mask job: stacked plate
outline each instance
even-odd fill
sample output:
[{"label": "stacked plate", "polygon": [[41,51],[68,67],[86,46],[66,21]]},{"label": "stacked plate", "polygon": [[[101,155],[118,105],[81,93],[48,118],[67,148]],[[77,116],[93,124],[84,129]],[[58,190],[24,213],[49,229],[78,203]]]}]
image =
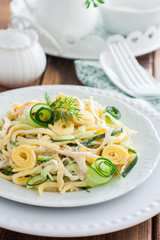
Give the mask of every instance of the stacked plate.
[{"label": "stacked plate", "polygon": [[[160,180],[159,174],[160,166],[158,162],[160,157],[160,128],[159,130],[160,115],[151,108],[138,100],[134,100],[119,94],[115,95],[111,92],[87,87],[58,85],[56,86],[41,86],[17,89],[6,92],[0,94],[0,103],[4,105],[4,112],[0,113],[3,115],[7,109],[11,108],[13,101],[25,102],[29,101],[34,94],[35,98],[43,95],[46,91],[50,94],[55,95],[60,91],[64,92],[71,95],[73,93],[80,98],[87,98],[90,94],[102,104],[107,103],[115,106],[122,112],[122,121],[129,127],[138,131],[138,134],[134,136],[133,141],[136,148],[139,154],[139,160],[137,165],[127,177],[123,180],[115,178],[107,184],[93,189],[89,193],[85,191],[70,193],[63,195],[56,193],[45,193],[43,197],[39,197],[37,192],[16,185],[3,179],[0,179],[0,213],[0,226],[9,229],[16,231],[44,236],[66,237],[95,235],[112,232],[132,226],[141,222],[151,217],[160,211],[160,186],[155,184]],[[156,191],[153,187],[156,186]]]},{"label": "stacked plate", "polygon": [[[63,3],[66,13],[69,7],[68,0],[67,2],[68,6],[66,8],[63,0],[59,1],[53,0],[55,1],[47,0],[48,1],[41,0],[42,5],[38,4],[36,8],[37,0],[32,1],[30,0],[12,0],[11,5],[11,11],[12,15],[9,26],[13,28],[34,28],[39,32],[40,42],[46,53],[55,56],[60,56],[66,58],[79,59],[99,59],[99,56],[103,51],[108,50],[107,43],[114,40],[119,40],[120,35],[114,35],[116,33],[126,34],[125,40],[136,57],[155,50],[160,47],[160,29],[158,26],[159,21],[160,9],[155,7],[154,11],[146,10],[142,11],[134,9],[117,8],[110,6],[102,5],[100,13],[101,12],[104,19],[104,23],[97,15],[94,9],[83,9],[82,13],[79,11],[79,14],[83,15],[83,19],[85,23],[89,21],[92,25],[87,29],[83,25],[83,31],[77,33],[77,29],[81,26],[83,21],[77,22],[78,15],[78,11],[72,11],[73,19],[70,17],[65,20],[67,14],[62,10],[61,14],[52,14],[56,1],[59,9]],[[125,4],[126,1],[115,0],[110,2],[113,4]],[[77,6],[74,5],[74,9],[79,6],[79,10],[82,3],[82,0],[76,1]],[[145,28],[140,28],[139,22],[143,20],[142,26],[145,22]],[[43,11],[43,6],[46,8],[47,2],[50,7],[47,11]],[[69,30],[66,33],[66,21],[70,26]],[[63,24],[58,17],[62,15],[63,17]],[[134,3],[141,4],[140,1],[128,1]],[[78,27],[74,26],[75,18]],[[75,1],[70,0],[71,4],[75,3]],[[146,4],[144,1],[144,6],[150,8]],[[58,20],[53,19],[56,15]],[[117,27],[118,29],[121,32],[117,32]],[[158,1],[154,0],[158,5]],[[154,1],[146,1],[150,3]],[[100,10],[96,7],[96,11]],[[52,31],[54,27],[56,31]],[[143,17],[140,16],[143,12]],[[118,22],[118,24],[113,24]],[[124,32],[126,30],[129,32]]]}]

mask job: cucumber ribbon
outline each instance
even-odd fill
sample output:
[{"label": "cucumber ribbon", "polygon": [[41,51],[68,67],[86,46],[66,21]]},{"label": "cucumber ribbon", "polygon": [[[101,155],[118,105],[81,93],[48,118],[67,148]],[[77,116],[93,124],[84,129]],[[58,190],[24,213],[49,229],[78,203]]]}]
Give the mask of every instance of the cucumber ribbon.
[{"label": "cucumber ribbon", "polygon": [[116,119],[119,120],[121,118],[121,114],[119,110],[113,106],[107,106],[105,111],[107,112]]},{"label": "cucumber ribbon", "polygon": [[41,126],[45,127],[49,126],[47,125],[53,123],[54,119],[54,112],[51,107],[46,104],[41,103],[37,103],[39,104],[36,104],[31,108],[30,113],[30,117],[33,122]]},{"label": "cucumber ribbon", "polygon": [[[111,179],[116,172],[121,178],[123,178],[127,176],[127,175],[136,164],[138,160],[137,154],[135,158],[131,163],[130,163],[123,173],[120,173],[116,166],[109,160],[105,158],[98,158],[91,166],[87,164],[86,163],[87,171],[87,172],[84,180],[83,180],[88,187],[95,187],[106,183],[111,180]],[[71,164],[67,166],[68,171],[77,175],[78,175],[79,171],[79,168],[76,162]]]}]

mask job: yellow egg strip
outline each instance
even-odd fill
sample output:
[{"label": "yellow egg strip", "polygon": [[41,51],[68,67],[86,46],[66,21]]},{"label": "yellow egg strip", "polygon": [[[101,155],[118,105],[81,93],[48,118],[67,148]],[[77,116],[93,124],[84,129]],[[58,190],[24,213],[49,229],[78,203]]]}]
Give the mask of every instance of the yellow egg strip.
[{"label": "yellow egg strip", "polygon": [[40,134],[44,134],[48,135],[52,137],[56,136],[55,135],[51,130],[43,128],[33,128],[35,129],[23,130],[19,130],[15,131],[12,135],[11,140],[12,141],[14,142],[17,136],[17,135],[21,134],[25,135],[30,134],[36,135],[40,133]]},{"label": "yellow egg strip", "polygon": [[25,178],[25,176],[31,175],[29,178],[33,175],[35,175],[41,172],[42,170],[42,166],[43,164],[40,165],[31,170],[28,170],[14,174],[12,177],[13,182],[18,185],[25,186],[27,181],[28,181],[28,178]]},{"label": "yellow egg strip", "polygon": [[74,117],[74,123],[78,124],[79,125],[85,125],[89,126],[91,125],[95,125],[95,119],[93,115],[93,114],[88,111],[84,110],[82,110],[79,112],[80,116],[80,120],[78,120],[78,119]]},{"label": "yellow egg strip", "polygon": [[32,127],[28,125],[22,124],[18,125],[16,125],[11,128],[8,133],[6,137],[1,140],[0,141],[0,146],[3,146],[7,144],[10,140],[13,133],[18,130],[22,129],[26,130],[24,129],[31,129]]},{"label": "yellow egg strip", "polygon": [[22,145],[20,146],[19,146],[13,149],[11,156],[14,163],[16,164],[17,168],[13,169],[14,172],[16,172],[25,170],[34,168],[36,164],[36,157],[35,153],[30,146],[26,145]]},{"label": "yellow egg strip", "polygon": [[0,172],[0,177],[7,180],[11,181],[12,180],[12,176],[8,176]]},{"label": "yellow egg strip", "polygon": [[43,190],[44,192],[47,188],[54,189],[52,190],[57,189],[57,183],[51,182],[46,182],[42,183],[42,184],[38,186],[38,192],[41,197],[43,194]]},{"label": "yellow egg strip", "polygon": [[55,125],[49,125],[49,127],[55,134],[59,136],[63,136],[72,135],[74,131],[74,123],[70,121],[67,122],[67,123],[63,121],[60,119],[53,124]]},{"label": "yellow egg strip", "polygon": [[102,157],[105,158],[109,159],[113,164],[118,165],[122,165],[126,162],[128,157],[128,153],[126,149],[124,147],[117,145],[110,145],[108,146],[107,146],[103,149],[102,153]]},{"label": "yellow egg strip", "polygon": [[68,182],[64,184],[64,188],[61,190],[61,194],[64,194],[72,188],[75,187],[73,188],[78,187],[85,187],[88,185],[84,182],[83,181],[79,182]]}]

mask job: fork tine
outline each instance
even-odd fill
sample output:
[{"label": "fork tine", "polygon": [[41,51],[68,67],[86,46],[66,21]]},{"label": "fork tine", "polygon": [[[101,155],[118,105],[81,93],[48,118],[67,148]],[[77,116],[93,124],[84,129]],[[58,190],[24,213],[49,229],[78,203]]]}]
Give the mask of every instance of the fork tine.
[{"label": "fork tine", "polygon": [[[118,41],[118,45],[121,50],[121,52],[125,58],[131,71],[132,71],[132,74],[136,76],[135,81],[137,81],[138,85],[138,89],[134,90],[137,92],[141,91],[141,94],[145,95],[144,94],[143,92],[144,90],[145,87],[145,93],[149,95],[158,93],[159,96],[160,94],[160,87],[156,81],[157,80],[151,81],[150,76],[147,76],[142,68],[139,64],[138,62],[133,55],[131,51],[126,43],[127,42],[123,42],[119,43]],[[133,89],[135,87],[134,85]]]},{"label": "fork tine", "polygon": [[112,51],[112,55],[114,52],[114,60],[117,62],[119,62],[119,68],[122,74],[122,70],[124,72],[124,76],[123,81],[126,86],[132,90],[137,86],[134,85],[140,85],[137,82],[137,81],[131,71],[129,67],[128,66],[126,59],[125,57],[124,59],[123,53],[117,45],[117,43],[113,43],[109,46],[111,53]]},{"label": "fork tine", "polygon": [[136,70],[138,71],[138,76],[141,76],[141,82],[142,80],[144,84],[151,85],[151,86],[155,85],[154,83],[147,78],[146,77],[139,64],[135,57],[134,58],[133,54],[130,49],[126,42],[125,41],[120,43],[121,47],[123,47],[123,50],[124,48],[126,54],[128,54],[128,58],[130,61],[130,62],[135,69]]},{"label": "fork tine", "polygon": [[146,84],[148,85],[146,81],[145,80],[144,75],[143,78],[140,74],[140,67],[138,64],[138,69],[133,62],[136,62],[131,60],[133,60],[133,54],[131,52],[127,52],[126,46],[127,44],[122,43],[118,42],[117,44],[121,52],[121,53],[123,56],[131,72],[132,76],[134,76],[134,85],[135,83],[138,87],[141,84],[146,85]]},{"label": "fork tine", "polygon": [[[108,43],[108,47],[116,64],[117,64],[119,71],[121,75],[121,79],[126,86],[127,87],[136,94],[143,97],[160,97],[160,92],[158,84],[157,84],[156,88],[154,84],[150,84],[148,81],[144,81],[144,79],[148,77],[143,72],[142,75],[139,75],[139,68],[140,68],[142,73],[142,69],[139,64],[139,63],[133,64],[132,61],[128,61],[129,58],[134,59],[133,54],[127,50],[127,54],[125,46],[123,46],[118,42],[113,42],[109,44]],[[137,61],[135,59],[134,63]],[[143,77],[140,76],[144,75],[143,76]]]},{"label": "fork tine", "polygon": [[114,59],[114,60],[116,63],[118,67],[118,69],[120,69],[122,76],[122,81],[124,81],[125,77],[128,81],[129,80],[128,75],[127,77],[126,73],[122,67],[121,62],[120,64],[118,57],[117,59],[117,54],[113,48],[113,43],[109,43],[111,44],[108,44],[108,47]]}]

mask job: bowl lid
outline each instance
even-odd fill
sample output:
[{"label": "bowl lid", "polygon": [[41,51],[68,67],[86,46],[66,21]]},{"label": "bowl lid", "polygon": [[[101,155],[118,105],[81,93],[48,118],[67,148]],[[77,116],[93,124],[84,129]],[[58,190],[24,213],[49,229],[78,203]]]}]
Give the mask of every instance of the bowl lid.
[{"label": "bowl lid", "polygon": [[18,29],[8,28],[9,29],[4,29],[0,30],[0,48],[7,49],[12,49],[16,50],[30,47],[38,41],[38,37],[37,33],[33,30],[22,30]]}]

